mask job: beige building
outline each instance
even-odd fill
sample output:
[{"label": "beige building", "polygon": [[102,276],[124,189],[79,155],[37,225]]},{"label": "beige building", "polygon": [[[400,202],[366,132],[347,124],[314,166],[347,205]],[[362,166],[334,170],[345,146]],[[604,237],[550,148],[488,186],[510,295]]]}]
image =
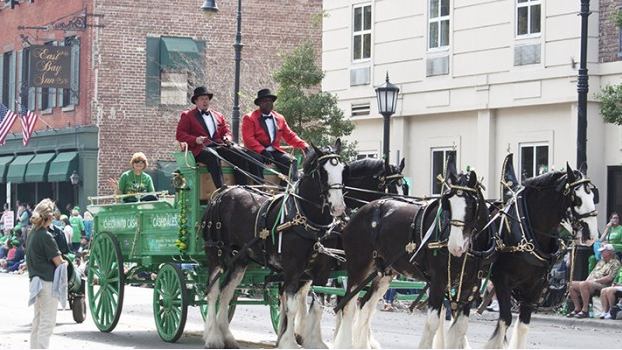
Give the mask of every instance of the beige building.
[{"label": "beige building", "polygon": [[[383,120],[378,111],[374,88],[382,84],[387,73],[400,90],[396,113],[391,117],[390,160],[406,157],[405,174],[413,179],[413,195],[436,194],[439,190],[434,179],[448,153],[455,149],[459,168],[473,167],[483,178],[488,198],[498,198],[501,166],[508,149],[515,154],[514,161],[518,176],[530,177],[546,170],[566,168],[566,162],[576,169],[577,149],[577,78],[579,65],[581,28],[580,1],[510,0],[344,0],[324,2],[323,45],[323,68],[326,73],[322,90],[337,94],[340,106],[357,125],[349,140],[357,140],[359,153],[369,156],[382,156]],[[601,190],[600,222],[604,223],[609,212],[622,210],[622,169],[622,127],[603,123],[595,95],[604,85],[622,83],[622,62],[618,61],[620,46],[619,31],[612,22],[611,15],[622,3],[592,0],[589,24],[587,65],[589,73],[587,148],[588,174]]]}]

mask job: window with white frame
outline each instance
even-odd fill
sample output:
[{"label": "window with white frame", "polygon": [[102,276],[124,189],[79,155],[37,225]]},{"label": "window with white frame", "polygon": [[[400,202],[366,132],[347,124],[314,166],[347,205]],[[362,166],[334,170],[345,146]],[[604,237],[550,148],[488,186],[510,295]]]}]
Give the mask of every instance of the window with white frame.
[{"label": "window with white frame", "polygon": [[449,46],[450,10],[450,0],[429,0],[429,49],[435,49]]},{"label": "window with white frame", "polygon": [[547,143],[528,143],[520,145],[520,169],[519,169],[521,181],[536,176],[546,173],[549,169],[549,147]]},{"label": "window with white frame", "polygon": [[359,152],[356,157],[357,160],[368,158],[378,159],[378,153],[374,152],[366,151],[362,151],[364,152]]},{"label": "window with white frame", "polygon": [[352,59],[353,61],[369,59],[371,56],[371,48],[372,10],[371,5],[364,5],[362,6],[355,6],[353,9],[353,26]]},{"label": "window with white frame", "polygon": [[448,147],[446,148],[436,148],[432,149],[431,156],[431,183],[432,195],[438,195],[442,194],[442,186],[436,177],[440,174],[445,177],[444,169],[446,161],[450,155],[456,160],[456,152],[453,147]]},{"label": "window with white frame", "polygon": [[521,36],[537,34],[541,33],[541,0],[517,0],[517,10],[516,12],[517,16],[516,20],[517,36]]}]

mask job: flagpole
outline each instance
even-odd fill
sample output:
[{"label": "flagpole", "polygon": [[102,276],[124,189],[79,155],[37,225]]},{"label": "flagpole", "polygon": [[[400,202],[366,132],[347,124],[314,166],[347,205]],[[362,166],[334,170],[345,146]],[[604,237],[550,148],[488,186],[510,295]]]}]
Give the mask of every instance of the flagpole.
[{"label": "flagpole", "polygon": [[[43,120],[41,116],[40,117],[39,115],[37,119],[41,121],[49,128],[52,128],[50,129],[57,130],[54,128],[44,120]],[[21,102],[17,101],[19,100],[14,100],[21,106],[22,106]],[[21,113],[19,113],[20,117],[22,116]],[[21,111],[21,108],[20,109]]]}]

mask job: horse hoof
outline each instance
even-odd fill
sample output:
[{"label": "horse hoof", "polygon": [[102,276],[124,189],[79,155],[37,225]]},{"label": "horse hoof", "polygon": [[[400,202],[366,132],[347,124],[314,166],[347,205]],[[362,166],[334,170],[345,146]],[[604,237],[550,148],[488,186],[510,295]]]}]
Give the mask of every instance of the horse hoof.
[{"label": "horse hoof", "polygon": [[239,349],[240,347],[237,341],[233,340],[235,341],[227,342],[226,341],[223,348],[226,349]]}]

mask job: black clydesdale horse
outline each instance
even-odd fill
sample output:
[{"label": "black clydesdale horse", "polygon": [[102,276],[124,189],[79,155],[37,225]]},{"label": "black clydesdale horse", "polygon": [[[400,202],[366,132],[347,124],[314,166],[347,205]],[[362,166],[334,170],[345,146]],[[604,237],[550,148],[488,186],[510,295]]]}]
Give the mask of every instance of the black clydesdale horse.
[{"label": "black clydesdale horse", "polygon": [[506,157],[502,174],[505,184],[504,197],[506,201],[496,237],[499,254],[492,267],[491,279],[494,285],[500,308],[500,313],[496,328],[491,338],[484,347],[489,348],[503,348],[506,344],[506,333],[512,322],[511,305],[511,296],[515,298],[520,305],[518,320],[509,345],[510,348],[525,348],[528,331],[532,312],[536,309],[544,290],[548,287],[548,276],[551,269],[564,253],[564,245],[558,234],[560,225],[564,220],[572,225],[574,233],[581,244],[591,245],[597,236],[597,221],[595,205],[598,201],[598,191],[581,172],[572,170],[567,163],[567,172],[551,172],[523,181],[522,186],[518,186],[512,165],[512,154]]},{"label": "black clydesdale horse", "polygon": [[402,172],[405,166],[404,159],[397,165],[390,164],[385,160],[369,158],[359,159],[348,164],[349,174],[344,182],[346,192],[344,196],[347,208],[352,209],[358,208],[369,202],[382,197],[387,193],[401,195],[408,195],[409,190],[407,184],[403,181],[404,176]]},{"label": "black clydesdale horse", "polygon": [[[227,307],[221,307],[217,313],[217,302],[221,305],[228,305],[249,264],[255,262],[266,266],[279,274],[282,278],[280,321],[277,344],[281,348],[298,348],[294,331],[296,317],[306,303],[306,297],[318,263],[328,259],[318,259],[317,243],[326,243],[330,236],[335,218],[343,214],[345,207],[343,196],[343,174],[345,166],[338,155],[342,144],[337,139],[334,152],[330,147],[321,151],[315,145],[303,161],[303,177],[295,184],[292,193],[284,193],[273,197],[249,188],[235,187],[225,190],[212,200],[203,217],[203,235],[208,266],[209,281],[206,292],[208,307],[204,336],[205,348],[237,348],[238,344],[229,330]],[[314,341],[318,343],[302,344],[308,347],[327,347],[320,339],[306,339],[303,335],[303,341]]]},{"label": "black clydesdale horse", "polygon": [[[344,307],[337,305],[338,313],[342,313],[342,320],[335,339],[335,348],[378,348],[379,344],[372,338],[370,326],[371,317],[378,302],[389,286],[393,273],[398,273],[414,279],[427,281],[430,285],[429,304],[430,309],[420,347],[431,348],[434,336],[439,327],[444,298],[447,293],[452,303],[455,319],[460,319],[460,315],[468,316],[470,303],[478,288],[484,259],[495,250],[488,232],[481,232],[488,222],[488,210],[475,173],[455,175],[455,169],[445,179],[448,190],[440,198],[429,203],[415,203],[394,199],[380,199],[363,206],[346,226],[342,237],[347,261],[348,283]],[[370,281],[371,286],[357,308],[357,295]],[[453,323],[449,334],[461,332],[461,324]],[[461,343],[465,336],[456,334],[452,338]]]}]

